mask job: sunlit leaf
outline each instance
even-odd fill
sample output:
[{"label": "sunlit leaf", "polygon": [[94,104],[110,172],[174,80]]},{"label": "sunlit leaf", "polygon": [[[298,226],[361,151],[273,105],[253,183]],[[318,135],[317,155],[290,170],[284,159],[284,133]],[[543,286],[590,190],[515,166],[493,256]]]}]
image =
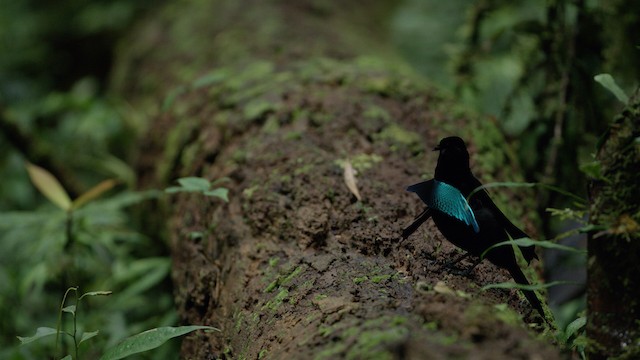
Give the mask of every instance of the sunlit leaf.
[{"label": "sunlit leaf", "polygon": [[218,329],[207,326],[182,326],[180,327],[164,327],[152,329],[130,337],[126,339],[114,347],[108,349],[104,355],[99,359],[104,360],[115,360],[124,358],[128,356],[150,350],[158,347],[165,343],[169,339],[183,335],[196,330],[212,330],[221,331]]},{"label": "sunlit leaf", "polygon": [[29,337],[25,337],[17,336],[21,343],[21,345],[24,345],[32,342],[44,337],[56,334],[57,330],[52,328],[46,327],[38,327],[35,334],[33,336]]},{"label": "sunlit leaf", "polygon": [[210,189],[211,185],[210,181],[206,179],[198,177],[183,177],[185,178],[180,178],[176,181],[187,191],[205,191]]},{"label": "sunlit leaf", "polygon": [[225,201],[226,202],[228,202],[228,189],[224,188],[217,188],[213,190],[205,191],[203,194],[207,196],[212,196],[217,197]]},{"label": "sunlit leaf", "polygon": [[81,340],[79,341],[79,345],[80,344],[85,341],[89,339],[98,335],[99,331],[98,330],[96,331],[90,332],[86,332],[82,334]]},{"label": "sunlit leaf", "polygon": [[594,80],[611,92],[618,100],[625,104],[628,104],[629,99],[625,92],[618,86],[613,77],[610,74],[605,73],[594,76]]},{"label": "sunlit leaf", "polygon": [[112,294],[112,291],[95,291],[91,292],[88,292],[83,294],[79,299],[81,299],[85,297],[86,296],[108,296]]},{"label": "sunlit leaf", "polygon": [[565,333],[566,338],[564,339],[566,340],[570,339],[574,334],[586,325],[587,318],[585,316],[577,318],[568,325],[567,326]]},{"label": "sunlit leaf", "polygon": [[50,172],[36,165],[27,162],[26,167],[31,180],[36,188],[48,199],[54,204],[63,210],[68,211],[71,207],[71,201],[69,196],[60,183]]},{"label": "sunlit leaf", "polygon": [[118,184],[118,180],[110,179],[101,182],[80,196],[72,202],[72,208],[75,209],[79,208],[88,202],[98,197]]},{"label": "sunlit leaf", "polygon": [[488,252],[497,247],[502,246],[515,245],[523,247],[534,246],[539,246],[544,248],[560,250],[581,254],[585,254],[587,251],[563,245],[558,244],[550,241],[544,240],[541,241],[528,238],[521,238],[519,239],[509,240],[498,243],[493,245],[484,251],[479,257],[484,258]]}]

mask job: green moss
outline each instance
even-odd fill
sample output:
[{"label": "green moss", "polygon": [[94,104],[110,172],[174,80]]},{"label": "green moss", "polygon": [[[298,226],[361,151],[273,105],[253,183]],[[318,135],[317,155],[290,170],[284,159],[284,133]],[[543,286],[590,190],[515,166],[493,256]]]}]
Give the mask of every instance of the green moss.
[{"label": "green moss", "polygon": [[422,149],[422,139],[417,133],[409,131],[396,124],[390,124],[377,134],[374,135],[374,139],[390,142],[392,147],[405,147],[414,153],[419,153]]},{"label": "green moss", "polygon": [[263,292],[267,293],[271,292],[277,288],[279,284],[279,279],[276,279],[269,283],[265,289],[264,288]]},{"label": "green moss", "polygon": [[315,165],[311,163],[308,163],[294,170],[294,175],[297,176],[311,172],[315,166]]},{"label": "green moss", "polygon": [[368,105],[363,114],[364,119],[375,120],[381,120],[386,123],[390,121],[391,120],[391,116],[387,111],[387,110],[376,105]]},{"label": "green moss", "polygon": [[281,289],[275,296],[275,297],[268,301],[261,309],[262,310],[269,309],[267,310],[275,311],[281,306],[284,301],[289,295],[289,291],[286,289]]},{"label": "green moss", "polygon": [[362,283],[367,280],[369,279],[368,276],[365,275],[365,276],[353,278],[353,280],[354,284],[358,284]]},{"label": "green moss", "polygon": [[244,317],[244,313],[241,311],[237,311],[239,312],[234,313],[234,318],[236,319],[234,327],[235,332],[238,333],[241,331]]},{"label": "green moss", "polygon": [[[363,154],[365,153],[353,156],[348,159],[352,166],[355,170],[361,173],[371,168],[384,159],[376,154]],[[347,160],[344,159],[335,160],[335,164],[343,168]]]},{"label": "green moss", "polygon": [[281,280],[280,284],[281,286],[285,286],[289,284],[292,280],[294,278],[297,276],[305,269],[306,265],[301,265],[303,266],[298,266],[289,274]]},{"label": "green moss", "polygon": [[[258,98],[253,100],[246,104],[243,111],[243,115],[247,120],[251,121],[257,119],[261,117],[268,112],[277,110],[277,105],[264,99]],[[277,119],[275,119],[276,123],[274,132],[277,131],[278,124],[277,123]]]},{"label": "green moss", "polygon": [[409,330],[406,326],[408,318],[401,316],[381,316],[380,318],[372,319],[363,322],[351,323],[342,322],[329,327],[327,326],[321,328],[320,334],[325,337],[330,335],[339,339],[321,351],[314,359],[338,358],[357,359],[381,359],[394,358],[391,353],[386,350],[391,344],[398,343],[409,336]]},{"label": "green moss", "polygon": [[260,186],[259,185],[256,185],[252,186],[243,190],[243,196],[249,199],[253,196],[254,192],[260,188]]},{"label": "green moss", "polygon": [[270,258],[268,263],[270,267],[274,267],[278,264],[279,260],[279,258],[277,257],[273,257],[271,258]]},{"label": "green moss", "polygon": [[371,277],[371,281],[374,283],[378,283],[383,282],[390,279],[393,276],[391,275],[386,274],[384,275],[376,275]]},{"label": "green moss", "polygon": [[383,329],[371,330],[362,332],[358,338],[356,343],[352,345],[346,355],[346,359],[394,359],[395,357],[392,353],[384,348],[387,345],[400,342],[409,335],[409,329],[402,327],[392,327],[388,329]]},{"label": "green moss", "polygon": [[299,131],[289,131],[285,133],[284,138],[285,140],[290,141],[300,140],[302,137],[302,133]]}]

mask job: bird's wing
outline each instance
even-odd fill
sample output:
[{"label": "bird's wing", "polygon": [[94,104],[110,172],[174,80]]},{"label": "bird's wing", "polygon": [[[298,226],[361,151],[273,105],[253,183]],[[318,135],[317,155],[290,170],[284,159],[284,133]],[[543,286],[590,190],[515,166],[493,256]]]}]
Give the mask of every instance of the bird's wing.
[{"label": "bird's wing", "polygon": [[407,187],[406,191],[416,193],[424,203],[428,204],[427,198],[429,198],[432,191],[434,179],[422,182]]},{"label": "bird's wing", "polygon": [[479,231],[479,227],[474,214],[466,199],[458,189],[444,182],[434,180],[433,186],[433,190],[427,200],[427,205],[432,208],[440,211],[461,221],[467,225],[472,227],[477,234]]}]

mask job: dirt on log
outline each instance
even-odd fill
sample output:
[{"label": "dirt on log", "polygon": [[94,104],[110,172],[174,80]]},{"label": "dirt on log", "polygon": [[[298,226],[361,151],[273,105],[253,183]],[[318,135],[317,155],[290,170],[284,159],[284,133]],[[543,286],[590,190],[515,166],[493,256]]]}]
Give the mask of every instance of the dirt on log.
[{"label": "dirt on log", "polygon": [[[113,89],[127,95],[149,120],[138,168],[144,185],[161,187],[182,176],[200,176],[212,180],[228,177],[229,203],[197,194],[177,196],[168,207],[167,222],[171,241],[176,301],[183,324],[208,324],[222,329],[220,333],[200,333],[184,339],[183,358],[360,359],[438,359],[442,358],[515,359],[559,358],[558,351],[527,324],[531,310],[516,290],[481,290],[482,286],[509,280],[508,274],[485,262],[468,277],[458,276],[442,265],[458,253],[429,222],[408,240],[400,244],[400,232],[424,207],[420,201],[404,191],[406,186],[432,176],[436,158],[430,150],[440,137],[455,134],[468,138],[474,171],[484,180],[518,180],[501,136],[491,119],[470,114],[423,81],[396,57],[383,36],[392,1],[295,1],[213,1],[169,4],[147,21],[123,47]],[[527,201],[508,191],[508,195],[496,199],[517,223],[533,230],[522,214]],[[361,201],[345,185],[345,164],[354,169]]]}]

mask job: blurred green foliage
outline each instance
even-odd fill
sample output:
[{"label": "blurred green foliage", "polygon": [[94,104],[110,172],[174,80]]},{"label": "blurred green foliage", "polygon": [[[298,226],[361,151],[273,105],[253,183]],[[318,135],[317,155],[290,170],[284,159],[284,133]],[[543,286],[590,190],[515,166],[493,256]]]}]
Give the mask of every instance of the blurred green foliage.
[{"label": "blurred green foliage", "polygon": [[[462,101],[481,112],[495,116],[508,138],[515,143],[521,163],[529,180],[549,183],[586,194],[586,176],[576,176],[579,164],[590,161],[597,139],[622,106],[609,92],[603,90],[593,79],[596,74],[611,73],[625,91],[630,94],[640,82],[640,41],[637,36],[640,32],[640,2],[629,0],[598,1],[594,0],[513,1],[503,0],[479,0],[467,2],[444,2],[433,0],[406,0],[394,18],[393,27],[395,41],[410,61],[426,77],[448,88]],[[539,198],[539,211],[558,203],[552,194]]]},{"label": "blurred green foliage", "polygon": [[[131,28],[134,19],[158,3],[148,1],[105,0],[15,1],[0,0],[0,159],[0,243],[4,244],[0,257],[0,354],[1,359],[41,359],[53,354],[54,340],[20,346],[16,336],[31,335],[38,326],[56,326],[58,307],[67,286],[80,286],[80,291],[113,290],[113,297],[90,299],[82,304],[81,331],[100,329],[100,334],[80,348],[86,358],[97,358],[101,351],[128,336],[155,327],[173,325],[177,322],[169,279],[170,261],[166,244],[154,231],[146,231],[141,205],[157,198],[160,192],[135,192],[135,175],[128,165],[139,125],[134,114],[124,101],[108,94],[108,76],[117,40]],[[115,178],[125,185],[74,211],[71,221],[74,242],[68,241],[66,212],[47,202],[29,180],[25,166],[27,160],[41,165],[54,173],[73,199],[105,178]],[[171,343],[140,358],[177,358],[177,343]]]}]

